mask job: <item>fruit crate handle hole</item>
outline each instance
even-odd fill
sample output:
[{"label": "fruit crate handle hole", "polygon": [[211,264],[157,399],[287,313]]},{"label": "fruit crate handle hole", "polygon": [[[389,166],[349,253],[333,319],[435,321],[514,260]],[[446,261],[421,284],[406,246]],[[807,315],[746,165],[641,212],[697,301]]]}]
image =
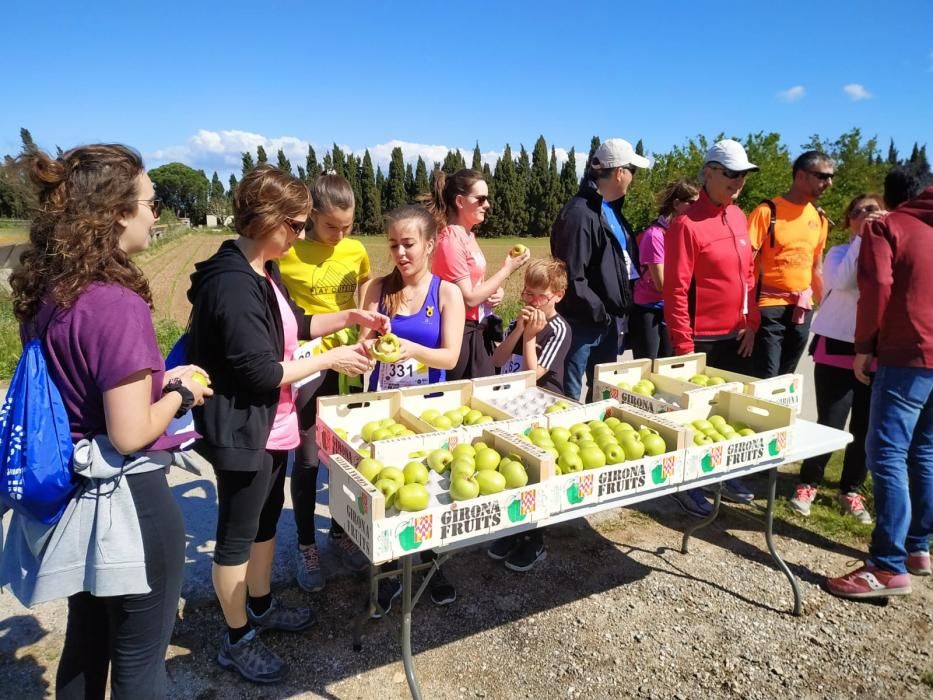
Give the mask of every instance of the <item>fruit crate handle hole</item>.
[{"label": "fruit crate handle hole", "polygon": [[371,402],[367,401],[362,402],[353,403],[345,405],[347,410],[357,410],[362,408],[366,408],[371,406]]},{"label": "fruit crate handle hole", "polygon": [[430,393],[422,395],[422,399],[432,399],[445,396],[447,392],[441,391]]},{"label": "fruit crate handle hole", "polygon": [[765,417],[767,417],[771,415],[770,411],[760,406],[752,405],[748,405],[747,409],[749,413],[756,414]]}]

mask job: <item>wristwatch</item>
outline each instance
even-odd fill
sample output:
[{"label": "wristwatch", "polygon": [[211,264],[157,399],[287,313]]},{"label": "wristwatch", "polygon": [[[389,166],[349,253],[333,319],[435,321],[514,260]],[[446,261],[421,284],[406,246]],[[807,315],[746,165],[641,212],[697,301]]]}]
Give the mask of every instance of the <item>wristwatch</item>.
[{"label": "wristwatch", "polygon": [[179,418],[186,414],[194,404],[195,400],[193,393],[183,385],[180,378],[176,377],[168,381],[164,386],[162,390],[162,395],[172,392],[176,392],[180,394],[182,398],[181,405],[174,417]]}]

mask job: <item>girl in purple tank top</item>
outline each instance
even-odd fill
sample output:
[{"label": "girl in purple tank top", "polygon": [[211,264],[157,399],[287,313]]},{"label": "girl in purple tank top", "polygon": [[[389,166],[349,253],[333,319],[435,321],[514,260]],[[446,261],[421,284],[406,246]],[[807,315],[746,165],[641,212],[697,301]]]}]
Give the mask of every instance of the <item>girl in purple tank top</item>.
[{"label": "girl in purple tank top", "polygon": [[386,215],[386,234],[395,267],[387,276],[376,279],[366,288],[362,308],[386,314],[391,319],[393,333],[400,338],[400,357],[395,363],[377,363],[370,380],[370,391],[421,385],[444,381],[445,371],[454,368],[458,359],[463,337],[465,310],[462,294],[452,283],[444,281],[431,273],[431,256],[435,246],[436,226],[430,213],[424,207],[411,205],[399,208]]}]

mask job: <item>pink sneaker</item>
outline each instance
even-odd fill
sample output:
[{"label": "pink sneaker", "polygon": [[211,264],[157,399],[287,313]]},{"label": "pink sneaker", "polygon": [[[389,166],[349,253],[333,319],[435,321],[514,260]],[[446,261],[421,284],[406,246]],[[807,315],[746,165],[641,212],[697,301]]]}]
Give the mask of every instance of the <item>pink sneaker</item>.
[{"label": "pink sneaker", "polygon": [[929,551],[918,551],[909,554],[906,563],[906,567],[910,573],[916,576],[928,576],[933,575],[933,568],[931,568],[931,559]]},{"label": "pink sneaker", "polygon": [[817,494],[817,488],[805,483],[799,483],[796,488],[794,496],[790,499],[789,503],[790,507],[804,517],[808,517],[810,514],[811,505]]},{"label": "pink sneaker", "polygon": [[872,518],[866,509],[861,495],[853,491],[848,493],[840,493],[838,497],[840,505],[844,512],[851,515],[861,523],[868,524],[872,524]]},{"label": "pink sneaker", "polygon": [[862,599],[887,597],[897,595],[906,595],[911,593],[911,583],[908,574],[897,574],[880,569],[867,562],[864,566],[842,577],[826,579],[826,586],[830,593],[839,597],[851,599]]}]

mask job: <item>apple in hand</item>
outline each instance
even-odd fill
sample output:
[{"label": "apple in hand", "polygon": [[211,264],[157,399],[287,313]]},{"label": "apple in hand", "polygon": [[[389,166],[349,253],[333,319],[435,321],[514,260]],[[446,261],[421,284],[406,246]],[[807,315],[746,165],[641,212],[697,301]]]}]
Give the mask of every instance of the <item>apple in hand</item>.
[{"label": "apple in hand", "polygon": [[528,250],[526,246],[522,244],[515,244],[511,249],[508,254],[512,257],[517,257],[522,255]]}]

